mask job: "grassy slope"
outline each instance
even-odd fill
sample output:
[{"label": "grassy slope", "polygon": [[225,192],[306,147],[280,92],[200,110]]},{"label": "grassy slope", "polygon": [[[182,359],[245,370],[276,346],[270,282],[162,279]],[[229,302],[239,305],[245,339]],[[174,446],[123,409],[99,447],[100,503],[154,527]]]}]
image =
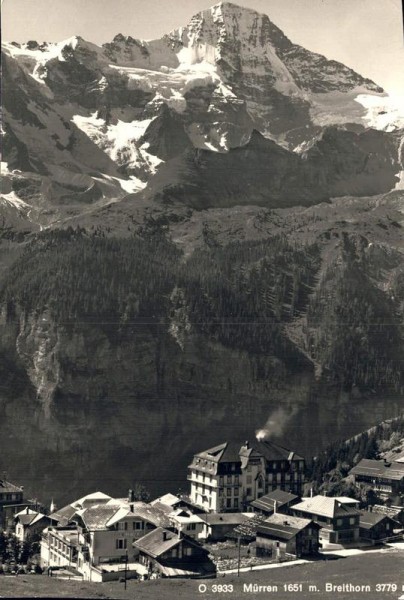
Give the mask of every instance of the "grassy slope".
[{"label": "grassy slope", "polygon": [[[273,597],[279,600],[289,600],[294,597],[303,600],[312,600],[312,598],[336,597],[340,600],[356,600],[362,598],[369,600],[386,600],[391,598],[398,599],[404,592],[404,551],[389,550],[336,560],[322,561],[272,570],[241,574],[239,578],[234,575],[206,581],[207,591],[203,594],[197,589],[202,581],[184,580],[160,580],[148,582],[129,581],[125,592],[123,583],[115,582],[100,584],[71,581],[60,581],[43,576],[20,576],[13,578],[9,577],[0,579],[0,596],[8,598],[23,597],[56,597],[132,599],[141,600],[161,599],[168,600],[203,598],[207,600],[224,596],[235,600]],[[337,585],[348,583],[356,585],[370,585],[372,591],[367,593],[353,593],[347,592],[325,593],[325,582]],[[247,593],[243,591],[243,583],[278,586],[278,592],[273,594],[267,592],[257,593]],[[398,587],[398,592],[376,592],[375,587],[376,583],[395,583]],[[216,584],[231,584],[235,587],[233,593],[214,593],[211,588]],[[302,583],[303,593],[283,592],[284,583]],[[318,586],[318,593],[308,592],[309,584]]]}]

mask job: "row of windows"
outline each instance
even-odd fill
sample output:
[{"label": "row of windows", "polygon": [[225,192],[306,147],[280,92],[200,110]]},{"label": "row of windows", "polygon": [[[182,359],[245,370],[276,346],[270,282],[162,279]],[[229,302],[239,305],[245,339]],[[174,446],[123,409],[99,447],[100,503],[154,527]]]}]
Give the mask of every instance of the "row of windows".
[{"label": "row of windows", "polygon": [[70,548],[66,543],[51,535],[49,536],[50,546],[55,548],[56,550],[60,550],[64,553],[68,553],[69,548]]},{"label": "row of windows", "polygon": [[[145,521],[133,521],[132,524],[132,530],[144,530],[142,529],[153,527],[147,523],[143,522]],[[115,528],[117,530],[123,531],[127,531],[130,527],[130,522],[124,521],[118,522]]]},{"label": "row of windows", "polygon": [[21,501],[22,499],[22,494],[7,493],[3,493],[1,494],[0,495],[0,501]]}]

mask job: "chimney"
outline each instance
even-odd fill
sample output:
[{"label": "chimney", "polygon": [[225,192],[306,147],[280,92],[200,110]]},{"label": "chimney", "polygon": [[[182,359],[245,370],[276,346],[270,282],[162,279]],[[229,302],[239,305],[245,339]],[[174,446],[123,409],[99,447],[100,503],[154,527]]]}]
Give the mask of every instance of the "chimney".
[{"label": "chimney", "polygon": [[246,446],[244,447],[248,449],[249,447],[249,442],[250,441],[246,440],[244,445]]},{"label": "chimney", "polygon": [[163,541],[167,541],[168,537],[167,539],[167,531],[164,530],[163,533]]},{"label": "chimney", "polygon": [[130,504],[130,512],[133,513],[134,513],[134,504]]},{"label": "chimney", "polygon": [[314,497],[313,496],[313,489],[311,486],[310,491],[310,498]]},{"label": "chimney", "polygon": [[275,499],[274,504],[274,514],[278,513],[277,512],[277,502]]},{"label": "chimney", "polygon": [[135,494],[133,490],[131,489],[129,489],[128,494],[128,498],[129,502],[134,502],[135,498]]},{"label": "chimney", "polygon": [[29,512],[29,508],[27,505],[26,510],[26,514],[30,513]]}]

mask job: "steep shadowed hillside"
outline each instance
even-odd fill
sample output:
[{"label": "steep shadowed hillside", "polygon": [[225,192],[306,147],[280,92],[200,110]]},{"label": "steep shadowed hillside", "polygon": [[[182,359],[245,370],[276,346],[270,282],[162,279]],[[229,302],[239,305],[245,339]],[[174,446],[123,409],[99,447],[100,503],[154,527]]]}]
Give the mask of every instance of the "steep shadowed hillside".
[{"label": "steep shadowed hillside", "polygon": [[157,494],[186,487],[186,466],[195,451],[228,440],[248,439],[259,429],[306,456],[402,411],[404,396],[402,365],[404,357],[403,121],[380,86],[341,64],[295,45],[266,15],[225,2],[195,15],[187,25],[151,42],[118,35],[101,47],[77,37],[57,43],[4,43],[4,121],[0,233],[0,420],[3,429],[0,468],[38,497],[62,502],[98,488],[118,495],[139,480]]}]

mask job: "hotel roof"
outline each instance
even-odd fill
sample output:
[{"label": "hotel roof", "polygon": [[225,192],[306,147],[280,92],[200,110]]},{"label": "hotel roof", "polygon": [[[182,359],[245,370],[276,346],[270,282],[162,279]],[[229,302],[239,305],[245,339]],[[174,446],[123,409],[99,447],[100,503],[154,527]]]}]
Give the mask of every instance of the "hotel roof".
[{"label": "hotel roof", "polygon": [[5,480],[0,479],[0,493],[19,493],[23,492],[23,488]]},{"label": "hotel roof", "polygon": [[[262,456],[269,462],[274,461],[287,460],[285,461],[303,460],[303,457],[293,451],[271,441],[259,441],[255,440],[252,442],[247,441],[243,443],[229,442],[225,442],[219,445],[195,454],[193,461],[190,467],[194,467],[197,465],[204,468],[204,464],[199,464],[201,460],[216,464],[215,471],[219,463],[240,463],[243,468],[250,458],[254,456],[258,457]],[[206,466],[207,470],[211,470],[207,464]]]}]

